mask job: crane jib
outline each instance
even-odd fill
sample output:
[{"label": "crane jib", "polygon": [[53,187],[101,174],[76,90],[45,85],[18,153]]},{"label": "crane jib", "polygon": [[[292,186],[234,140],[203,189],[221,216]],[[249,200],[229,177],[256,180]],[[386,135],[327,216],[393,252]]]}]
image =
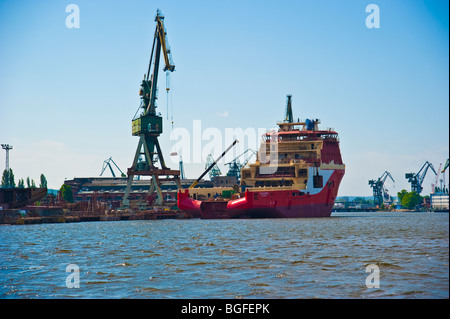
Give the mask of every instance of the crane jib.
[{"label": "crane jib", "polygon": [[236,139],[212,164],[204,171],[201,175],[189,188],[194,188],[203,177],[204,176],[210,171],[225,154],[237,143],[240,142]]}]

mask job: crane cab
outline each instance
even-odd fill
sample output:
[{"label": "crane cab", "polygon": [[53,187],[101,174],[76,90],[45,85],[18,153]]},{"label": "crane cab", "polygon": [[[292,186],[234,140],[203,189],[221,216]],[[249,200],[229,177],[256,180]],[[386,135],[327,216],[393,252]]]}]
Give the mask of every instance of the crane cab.
[{"label": "crane cab", "polygon": [[163,130],[162,117],[157,115],[144,115],[132,121],[132,136],[138,136],[143,134],[146,135],[160,135]]}]

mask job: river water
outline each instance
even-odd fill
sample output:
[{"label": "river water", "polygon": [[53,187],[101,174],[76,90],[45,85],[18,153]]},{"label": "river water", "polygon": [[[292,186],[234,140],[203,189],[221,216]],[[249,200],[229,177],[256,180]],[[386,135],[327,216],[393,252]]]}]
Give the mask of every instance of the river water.
[{"label": "river water", "polygon": [[98,222],[27,225],[0,225],[0,298],[190,298],[286,298],[449,298],[449,213],[378,213],[333,213],[330,218],[227,220],[169,220]]}]

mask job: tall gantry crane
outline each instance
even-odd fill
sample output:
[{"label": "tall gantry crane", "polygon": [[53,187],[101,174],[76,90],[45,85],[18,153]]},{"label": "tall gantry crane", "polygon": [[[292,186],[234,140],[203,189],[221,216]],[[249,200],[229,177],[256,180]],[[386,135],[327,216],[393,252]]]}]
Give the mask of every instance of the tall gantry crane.
[{"label": "tall gantry crane", "polygon": [[393,182],[395,182],[392,176],[389,172],[385,171],[381,177],[380,177],[376,180],[369,180],[369,184],[371,188],[373,188],[374,205],[379,205],[383,204],[384,200],[384,199],[389,200],[389,196],[386,189],[384,188],[384,184],[388,176]]},{"label": "tall gantry crane", "polygon": [[[171,72],[175,71],[175,66],[172,61],[167,41],[164,25],[164,17],[158,9],[155,19],[156,25],[148,70],[142,81],[139,93],[141,100],[140,108],[142,112],[139,116],[135,116],[132,121],[132,136],[139,136],[139,140],[132,166],[127,171],[128,178],[125,193],[123,200],[123,206],[129,206],[129,194],[134,176],[151,176],[152,180],[149,191],[149,195],[156,192],[155,205],[163,205],[163,198],[160,185],[160,176],[165,176],[165,181],[175,181],[179,190],[182,187],[179,179],[180,171],[171,169],[166,166],[158,138],[163,131],[163,125],[161,113],[156,114],[157,86],[161,51],[163,53],[165,64],[164,71]],[[153,61],[153,71],[150,77],[152,63]],[[156,166],[159,161],[161,168]],[[142,160],[138,159],[142,156]]]},{"label": "tall gantry crane", "polygon": [[437,176],[437,174],[432,164],[427,161],[426,161],[419,171],[418,173],[407,173],[406,172],[405,177],[411,184],[411,191],[415,191],[416,192],[420,195],[420,194],[423,189],[422,184],[429,167]]}]

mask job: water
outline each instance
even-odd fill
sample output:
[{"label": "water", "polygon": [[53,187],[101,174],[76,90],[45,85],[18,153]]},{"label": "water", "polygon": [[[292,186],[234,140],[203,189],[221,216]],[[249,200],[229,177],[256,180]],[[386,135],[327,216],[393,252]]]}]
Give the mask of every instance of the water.
[{"label": "water", "polygon": [[[333,213],[332,217],[319,219],[187,220],[128,221],[28,225],[18,226],[0,225],[0,298],[242,298],[449,298],[449,215],[444,213]],[[371,273],[366,271],[366,265],[375,264],[379,269],[379,288],[367,288],[366,279]],[[70,263],[79,267],[79,288],[67,288],[66,281],[67,277],[76,274],[65,270]]]}]

